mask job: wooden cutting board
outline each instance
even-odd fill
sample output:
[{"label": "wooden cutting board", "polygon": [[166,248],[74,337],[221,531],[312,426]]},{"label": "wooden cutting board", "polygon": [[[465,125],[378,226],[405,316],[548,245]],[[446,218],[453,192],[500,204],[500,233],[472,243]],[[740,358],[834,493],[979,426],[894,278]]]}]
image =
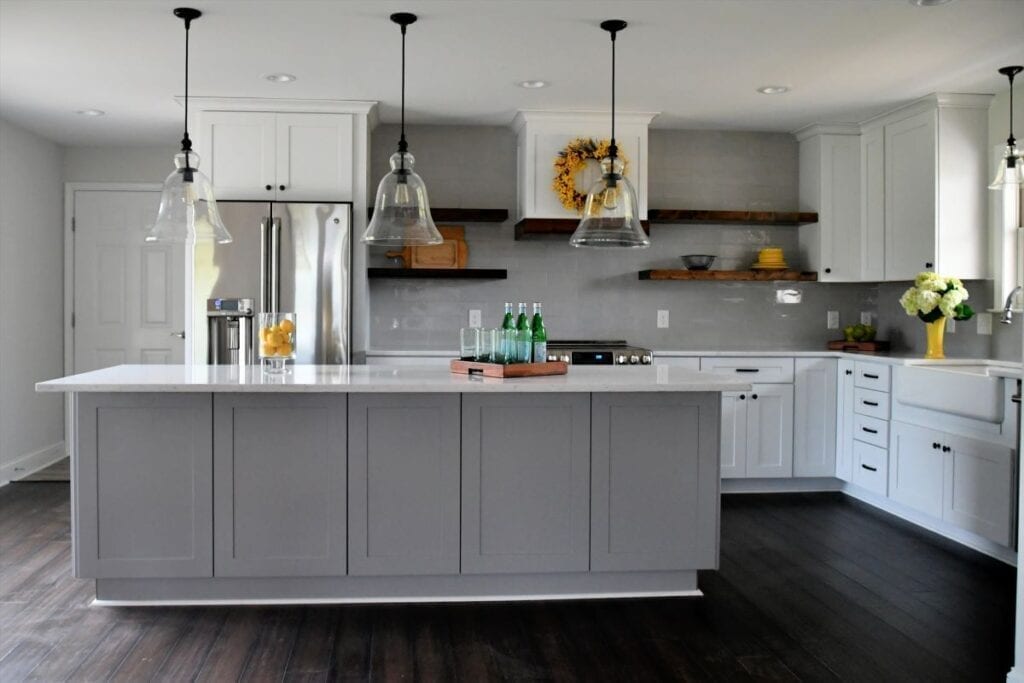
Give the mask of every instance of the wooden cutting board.
[{"label": "wooden cutting board", "polygon": [[403,267],[414,268],[464,269],[468,262],[468,246],[465,240],[465,230],[463,226],[437,226],[445,241],[440,245],[406,247],[400,251],[390,251],[385,254],[389,258],[403,258]]},{"label": "wooden cutting board", "polygon": [[561,361],[514,364],[509,365],[453,359],[450,363],[450,372],[457,374],[465,374],[470,375],[479,374],[486,377],[503,378],[534,377],[539,376],[564,375],[568,373],[568,363]]}]

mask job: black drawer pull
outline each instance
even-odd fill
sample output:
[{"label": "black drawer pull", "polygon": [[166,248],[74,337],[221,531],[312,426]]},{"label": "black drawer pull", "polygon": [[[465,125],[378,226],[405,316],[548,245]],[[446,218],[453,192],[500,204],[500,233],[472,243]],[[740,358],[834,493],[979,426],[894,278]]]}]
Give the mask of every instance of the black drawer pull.
[{"label": "black drawer pull", "polygon": [[867,373],[865,373],[867,372],[863,373],[863,376],[869,379],[879,379],[879,375]]},{"label": "black drawer pull", "polygon": [[862,468],[869,471],[873,472],[877,472],[877,468],[865,464],[861,464]]},{"label": "black drawer pull", "polygon": [[872,434],[878,434],[878,430],[866,427],[862,427],[862,431]]},{"label": "black drawer pull", "polygon": [[876,402],[864,400],[861,402],[865,405],[873,407],[877,407],[880,405]]},{"label": "black drawer pull", "polygon": [[760,370],[756,368],[735,368],[735,372],[740,373],[758,373]]}]

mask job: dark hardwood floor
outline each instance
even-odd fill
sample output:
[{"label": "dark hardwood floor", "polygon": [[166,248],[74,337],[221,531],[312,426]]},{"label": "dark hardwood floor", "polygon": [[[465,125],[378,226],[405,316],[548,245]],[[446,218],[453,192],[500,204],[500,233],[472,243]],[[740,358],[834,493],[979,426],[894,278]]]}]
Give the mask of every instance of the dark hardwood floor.
[{"label": "dark hardwood floor", "polygon": [[92,583],[70,578],[69,507],[67,483],[17,483],[0,489],[0,681],[186,680],[544,680],[631,681],[692,680],[1003,681],[1011,663],[1014,601],[1014,569],[956,546],[839,495],[726,496],[723,505],[721,570],[700,575],[705,598],[473,605],[254,607],[222,608],[91,608]]}]

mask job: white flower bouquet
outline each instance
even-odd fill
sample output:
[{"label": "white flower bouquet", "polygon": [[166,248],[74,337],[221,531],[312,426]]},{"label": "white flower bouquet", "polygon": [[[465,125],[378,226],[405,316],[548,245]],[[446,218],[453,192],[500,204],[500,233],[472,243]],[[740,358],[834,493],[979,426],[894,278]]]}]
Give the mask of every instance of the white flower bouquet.
[{"label": "white flower bouquet", "polygon": [[916,316],[926,323],[934,322],[944,317],[950,317],[958,321],[969,320],[975,312],[964,302],[970,297],[960,278],[947,277],[927,271],[918,274],[913,286],[907,289],[900,299],[900,303],[908,315]]}]

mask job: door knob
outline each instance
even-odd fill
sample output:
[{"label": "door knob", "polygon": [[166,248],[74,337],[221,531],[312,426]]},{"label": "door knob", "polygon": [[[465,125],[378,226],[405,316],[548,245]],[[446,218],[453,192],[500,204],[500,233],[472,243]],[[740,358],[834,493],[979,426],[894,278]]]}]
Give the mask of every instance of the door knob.
[{"label": "door knob", "polygon": [[184,331],[180,331],[178,332],[171,332],[170,335],[172,337],[177,337],[181,339],[185,339],[185,333]]}]

